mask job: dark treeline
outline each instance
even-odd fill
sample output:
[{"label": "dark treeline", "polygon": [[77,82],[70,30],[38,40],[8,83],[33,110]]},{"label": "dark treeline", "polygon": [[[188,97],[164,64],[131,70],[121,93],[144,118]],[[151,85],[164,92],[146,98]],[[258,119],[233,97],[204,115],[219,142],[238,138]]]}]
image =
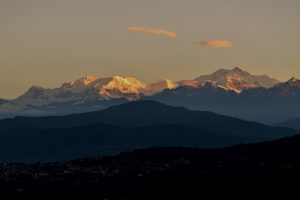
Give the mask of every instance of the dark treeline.
[{"label": "dark treeline", "polygon": [[268,199],[299,199],[300,195],[300,147],[300,136],[293,137],[265,143],[246,145],[240,145],[223,149],[215,149],[205,150],[186,148],[154,148],[122,153],[118,156],[108,157],[89,158],[65,162],[25,164],[1,164],[0,190],[1,195],[6,195],[14,199],[111,199],[115,200],[124,199],[144,200],[161,199]]}]

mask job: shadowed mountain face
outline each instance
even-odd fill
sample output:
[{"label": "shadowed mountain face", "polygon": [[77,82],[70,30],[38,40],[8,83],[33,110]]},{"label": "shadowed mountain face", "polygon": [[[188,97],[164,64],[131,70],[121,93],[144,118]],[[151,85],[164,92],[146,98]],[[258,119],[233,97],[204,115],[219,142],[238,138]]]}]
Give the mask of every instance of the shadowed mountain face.
[{"label": "shadowed mountain face", "polygon": [[110,199],[114,200],[123,199],[137,200],[142,199],[148,200],[159,199],[191,200],[198,199],[244,199],[248,200],[259,199],[272,199],[276,200],[289,199],[298,199],[299,194],[300,137],[296,136],[271,142],[247,145],[240,145],[223,149],[202,149],[204,150],[185,148],[155,148],[124,153],[113,157],[104,157],[84,159],[71,161],[40,164],[12,164],[0,165],[1,174],[0,179],[0,194],[17,199],[30,199],[34,200],[45,199],[86,199],[88,194],[89,199]]},{"label": "shadowed mountain face", "polygon": [[110,155],[118,153],[122,151],[157,146],[207,147],[222,147],[235,144],[261,141],[279,138],[295,134],[299,132],[292,129],[271,127],[257,123],[245,121],[208,112],[192,111],[184,108],[168,106],[160,103],[149,101],[138,101],[117,106],[101,111],[66,116],[33,118],[25,117],[19,117],[12,119],[0,120],[0,127],[1,131],[0,138],[0,144],[1,148],[0,157],[0,161],[41,161],[62,160],[78,158],[87,156],[104,155]]},{"label": "shadowed mountain face", "polygon": [[0,105],[3,104],[7,103],[7,101],[2,99],[0,99]]}]

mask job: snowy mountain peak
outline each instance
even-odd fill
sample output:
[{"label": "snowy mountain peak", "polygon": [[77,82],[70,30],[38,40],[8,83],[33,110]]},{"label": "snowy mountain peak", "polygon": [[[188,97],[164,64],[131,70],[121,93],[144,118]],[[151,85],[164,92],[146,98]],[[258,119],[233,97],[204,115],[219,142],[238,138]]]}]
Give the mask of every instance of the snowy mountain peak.
[{"label": "snowy mountain peak", "polygon": [[87,76],[83,77],[74,81],[67,82],[62,85],[61,88],[84,88],[86,86],[90,85],[99,79],[98,77],[92,76]]},{"label": "snowy mountain peak", "polygon": [[108,83],[104,85],[100,85],[98,89],[99,90],[99,94],[107,98],[120,98],[124,97],[130,99],[134,99],[142,95],[147,88],[147,84],[144,83],[133,77],[125,77],[125,78],[118,76],[113,76],[109,82]]},{"label": "snowy mountain peak", "polygon": [[83,84],[88,85],[97,80],[98,78],[94,76],[86,76],[86,77],[79,79]]},{"label": "snowy mountain peak", "polygon": [[[246,89],[252,88],[263,87],[269,88],[279,83],[279,81],[270,77],[266,75],[253,75],[239,67],[236,67],[232,69],[220,69],[213,73],[208,75],[203,75],[193,80],[197,81],[199,86],[202,86],[204,82],[209,82],[213,83],[213,85],[222,87],[223,88],[228,90],[232,90],[239,93]],[[184,83],[192,83],[191,81],[183,81],[182,83],[185,87]],[[195,85],[197,85],[197,84],[193,83]]]},{"label": "snowy mountain peak", "polygon": [[[239,67],[236,67],[232,69],[222,69],[218,70],[215,72],[209,75],[214,79],[223,78],[229,76],[249,76],[250,74],[250,73],[244,70]],[[203,76],[199,76],[201,77],[195,78],[198,79],[202,77],[203,79]]]},{"label": "snowy mountain peak", "polygon": [[118,76],[113,76],[112,78],[114,82],[116,82],[120,84],[130,85],[131,86],[137,88],[146,88],[146,84],[142,82],[134,77],[123,77],[125,78]]},{"label": "snowy mountain peak", "polygon": [[165,85],[166,83],[166,88],[169,89],[173,89],[177,87],[179,87],[177,86],[179,85],[174,82],[168,79],[167,79],[165,80],[164,81]]},{"label": "snowy mountain peak", "polygon": [[291,79],[286,82],[289,83],[296,83],[300,82],[300,80],[295,78],[296,77],[292,77]]},{"label": "snowy mountain peak", "polygon": [[94,101],[98,99],[106,100],[115,99],[125,98],[129,100],[137,99],[143,96],[148,96],[162,91],[165,89],[172,89],[178,86],[177,84],[169,80],[158,81],[158,82],[151,84],[147,84],[141,81],[134,77],[128,77],[114,76],[106,78],[101,78],[93,76],[87,76],[82,78],[72,81],[64,83],[61,87],[52,89],[46,89],[39,87],[34,86],[29,89],[26,93],[18,98],[19,102],[21,100],[27,104],[29,102],[35,105],[46,105],[59,102],[77,102]]}]

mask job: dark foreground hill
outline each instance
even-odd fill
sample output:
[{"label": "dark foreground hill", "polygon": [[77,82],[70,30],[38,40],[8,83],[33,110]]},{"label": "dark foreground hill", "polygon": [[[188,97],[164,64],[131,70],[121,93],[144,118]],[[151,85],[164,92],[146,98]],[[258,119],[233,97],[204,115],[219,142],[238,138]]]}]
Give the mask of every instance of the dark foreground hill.
[{"label": "dark foreground hill", "polygon": [[46,200],[51,199],[107,199],[114,200],[125,199],[129,200],[178,199],[192,200],[197,199],[243,199],[247,200],[260,199],[299,199],[300,195],[300,166],[300,135],[272,142],[249,145],[241,145],[229,148],[205,150],[182,148],[156,148],[135,151],[131,153],[123,153],[118,156],[83,159],[67,162],[61,162],[42,164],[4,164],[0,166],[1,173],[0,178],[0,189],[1,195],[5,195],[13,199],[42,199]]},{"label": "dark foreground hill", "polygon": [[223,147],[244,142],[246,143],[258,141],[255,137],[233,135],[228,133],[219,133],[203,130],[198,128],[175,125],[165,125],[141,127],[129,128],[110,125],[99,124],[89,125],[64,129],[34,129],[24,128],[21,133],[10,129],[3,131],[0,135],[0,162],[31,162],[42,161],[44,162],[75,159],[89,156],[110,155],[115,155],[123,151],[133,150],[141,148],[148,148],[157,146],[166,147],[176,146],[185,147],[204,148]]}]

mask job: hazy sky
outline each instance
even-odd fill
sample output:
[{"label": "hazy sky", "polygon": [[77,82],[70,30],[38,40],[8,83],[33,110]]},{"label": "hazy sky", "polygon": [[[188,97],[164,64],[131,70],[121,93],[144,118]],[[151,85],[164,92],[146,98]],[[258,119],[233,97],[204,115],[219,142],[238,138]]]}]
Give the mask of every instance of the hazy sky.
[{"label": "hazy sky", "polygon": [[[0,98],[13,98],[24,92],[32,85],[37,85],[45,87],[58,87],[63,82],[75,79],[87,75],[95,75],[103,77],[114,75],[131,75],[148,82],[166,78],[174,80],[194,78],[202,74],[210,73],[219,68],[228,68],[239,66],[250,72],[257,74],[269,74],[281,80],[286,80],[293,76],[300,78],[300,0],[294,0],[121,0],[0,0]],[[221,48],[211,47],[215,45]]]}]

